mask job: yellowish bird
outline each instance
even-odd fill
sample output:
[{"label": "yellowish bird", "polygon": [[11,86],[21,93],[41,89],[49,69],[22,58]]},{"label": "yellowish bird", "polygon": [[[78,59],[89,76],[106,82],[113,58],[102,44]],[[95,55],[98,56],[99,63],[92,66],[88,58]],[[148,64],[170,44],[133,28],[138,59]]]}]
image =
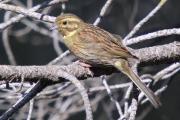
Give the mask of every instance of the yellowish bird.
[{"label": "yellowish bird", "polygon": [[94,65],[94,64],[109,65],[113,66],[129,77],[133,82],[145,95],[148,98],[155,108],[158,108],[161,104],[160,100],[159,99],[140,79],[133,71],[130,67],[128,62],[128,58],[133,58],[137,59],[137,57],[136,57],[130,53],[127,49],[121,42],[121,40],[119,40],[110,33],[98,27],[91,24],[86,23],[78,17],[76,15],[70,14],[64,14],[57,17],[55,22],[58,30],[62,35],[63,36],[65,45],[69,48],[70,51],[82,61],[89,64]]}]

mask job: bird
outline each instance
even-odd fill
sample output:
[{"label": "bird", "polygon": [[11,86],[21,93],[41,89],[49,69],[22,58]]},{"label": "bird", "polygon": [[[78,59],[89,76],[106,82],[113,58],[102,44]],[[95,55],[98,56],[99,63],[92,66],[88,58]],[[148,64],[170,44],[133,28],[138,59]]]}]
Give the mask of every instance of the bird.
[{"label": "bird", "polygon": [[109,32],[97,26],[92,25],[94,24],[87,23],[84,21],[79,17],[73,14],[69,13],[65,13],[56,17],[55,22],[55,27],[52,29],[57,29],[59,33],[63,36],[63,39],[64,43],[70,51],[72,53],[81,61],[88,64],[92,65],[99,65],[112,66],[123,73],[128,76],[137,87],[142,91],[156,109],[157,108],[162,105],[161,104],[159,97],[154,94],[152,90],[145,85],[141,80],[139,76],[132,70],[128,61],[129,58],[136,59],[138,59],[138,57],[132,54],[123,43],[119,39]]}]

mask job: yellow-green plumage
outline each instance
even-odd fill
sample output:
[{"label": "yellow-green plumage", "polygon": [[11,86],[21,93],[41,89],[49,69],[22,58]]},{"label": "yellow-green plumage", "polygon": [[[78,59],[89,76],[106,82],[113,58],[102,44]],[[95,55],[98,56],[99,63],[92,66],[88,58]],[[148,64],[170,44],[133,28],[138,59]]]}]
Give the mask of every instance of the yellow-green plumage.
[{"label": "yellow-green plumage", "polygon": [[65,15],[58,16],[56,19],[56,24],[59,32],[63,35],[64,41],[64,42],[71,52],[75,55],[80,59],[86,63],[89,63],[93,65],[95,64],[110,65],[115,67],[122,72],[127,75],[144,94],[148,97],[150,101],[156,108],[161,104],[157,96],[155,96],[153,92],[148,88],[132,70],[129,66],[128,62],[128,58],[133,58],[137,59],[137,57],[136,57],[129,52],[126,48],[118,39],[108,32],[100,28],[84,22],[78,17],[74,15],[70,14],[63,14]]}]

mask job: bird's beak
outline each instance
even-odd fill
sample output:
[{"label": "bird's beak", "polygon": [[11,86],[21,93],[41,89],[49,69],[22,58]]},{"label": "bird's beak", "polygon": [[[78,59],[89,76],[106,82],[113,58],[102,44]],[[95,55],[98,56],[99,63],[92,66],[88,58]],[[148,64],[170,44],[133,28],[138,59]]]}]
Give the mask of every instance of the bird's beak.
[{"label": "bird's beak", "polygon": [[58,28],[57,25],[54,24],[51,28],[50,26],[50,30],[52,31],[57,29]]}]

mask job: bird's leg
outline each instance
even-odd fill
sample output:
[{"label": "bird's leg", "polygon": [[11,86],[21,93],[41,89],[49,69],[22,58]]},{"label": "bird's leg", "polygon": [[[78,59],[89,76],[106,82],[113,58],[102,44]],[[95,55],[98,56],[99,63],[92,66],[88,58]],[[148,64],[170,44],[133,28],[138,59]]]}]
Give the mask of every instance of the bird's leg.
[{"label": "bird's leg", "polygon": [[83,67],[87,69],[88,73],[92,78],[94,74],[93,73],[90,69],[92,66],[91,65],[84,62],[80,60],[77,60],[76,63]]}]

